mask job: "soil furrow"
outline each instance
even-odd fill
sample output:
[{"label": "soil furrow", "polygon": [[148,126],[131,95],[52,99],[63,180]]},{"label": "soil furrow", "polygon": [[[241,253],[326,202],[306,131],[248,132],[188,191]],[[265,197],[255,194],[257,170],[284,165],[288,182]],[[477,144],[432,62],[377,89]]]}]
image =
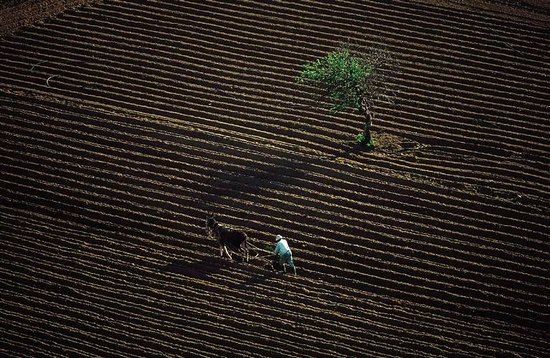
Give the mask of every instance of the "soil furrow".
[{"label": "soil furrow", "polygon": [[[231,113],[231,110],[238,111],[233,113],[251,112],[248,110],[239,106],[226,101],[224,97],[220,98],[223,102],[215,102],[211,101],[208,105],[210,107],[214,102],[214,104],[222,107],[224,112]],[[492,129],[494,133],[492,133],[486,137],[477,132],[477,136],[480,140],[484,139],[487,143],[487,139],[492,138],[492,140],[506,137],[508,136],[508,134],[512,129],[504,127],[501,129]],[[111,76],[108,80],[105,78],[102,80],[108,83],[112,83],[108,86],[118,90],[114,93],[120,94],[124,87],[120,84],[126,83],[123,79],[116,81],[112,80],[118,76]],[[516,132],[515,140],[525,142],[527,139],[532,142],[535,137],[533,137],[534,132],[523,137],[523,129],[515,131]],[[134,84],[134,85],[131,91],[134,92],[140,89],[146,92],[151,92],[152,88],[149,84],[139,85]],[[170,96],[174,97],[187,98],[185,97],[191,94],[195,91],[188,87],[186,92],[187,94],[182,97],[176,94],[177,93],[170,92]],[[282,108],[277,107],[273,108],[270,106],[268,111],[276,111],[274,114],[278,116],[283,113]],[[82,77],[85,71],[75,72],[77,69],[69,72],[63,72],[63,76],[66,77],[65,73],[69,73],[76,76]],[[401,102],[400,107],[405,108],[411,108],[412,111],[418,106],[408,106]],[[176,86],[171,86],[161,91],[168,91],[177,90]],[[106,85],[104,84],[100,85],[90,83],[89,86],[92,87],[102,87]],[[467,129],[469,134],[475,134],[476,132],[469,128],[464,126],[464,129]],[[437,125],[434,129],[443,127],[446,123],[442,123]],[[92,80],[95,78],[96,72],[95,75],[84,76]],[[294,132],[293,135],[296,136],[300,136],[300,132]],[[258,108],[262,108],[262,104],[258,103],[257,106]],[[502,131],[502,135],[497,135],[497,131]],[[457,127],[457,134],[461,134],[458,130],[459,128]],[[215,81],[211,86],[216,86]],[[162,90],[158,88],[154,90],[157,91]],[[430,108],[436,105],[432,103]],[[44,69],[49,66],[43,65]],[[543,147],[547,147],[547,145],[543,145]],[[61,70],[58,67],[57,71]],[[82,86],[88,86],[87,84]],[[401,98],[400,101],[404,101]],[[472,112],[473,114],[478,112]],[[305,140],[308,137],[304,137]]]},{"label": "soil furrow", "polygon": [[[79,233],[81,231],[79,230],[77,231],[75,231],[75,233]],[[268,293],[270,291],[268,286]],[[472,328],[474,327],[470,325],[471,329]],[[433,314],[430,314],[430,316],[433,316]],[[393,312],[396,312],[394,311],[393,310],[392,308],[392,311]],[[108,239],[109,241],[112,239]],[[66,236],[65,234],[64,236]],[[401,304],[400,306],[402,306]]]},{"label": "soil furrow", "polygon": [[[180,211],[179,207],[182,204],[175,204],[179,206],[176,207],[175,206],[176,211],[172,212],[171,216],[176,214],[176,212],[178,216]],[[136,189],[138,189],[141,187],[133,187],[133,189],[131,189],[131,192],[136,193]],[[181,196],[182,192],[180,191],[184,188],[179,188],[177,196]],[[341,231],[342,227],[340,227],[340,232],[339,230],[338,235],[342,235],[344,233]],[[126,193],[127,191],[128,190],[124,189],[120,192],[122,193]],[[164,212],[164,210],[169,209],[164,205],[163,204],[164,207],[162,212]],[[109,195],[111,189],[107,189],[109,190],[105,193]],[[101,172],[102,176],[105,176],[105,171]],[[78,165],[77,168],[83,168],[82,165]],[[48,160],[44,156],[43,159],[40,159],[41,162],[44,159]],[[149,203],[149,200],[146,200],[145,203]],[[126,173],[127,180],[128,179],[129,179],[127,175]],[[115,181],[117,177],[115,175]],[[91,174],[95,177],[96,175]]]},{"label": "soil furrow", "polygon": [[[313,31],[315,31],[315,36],[320,43],[325,43],[324,38],[330,38],[332,33],[332,26],[322,25],[320,20],[316,18],[315,30],[304,27],[300,27],[300,32],[287,33],[288,29],[296,28],[286,11],[284,19],[288,24],[283,25],[276,21],[273,21],[273,17],[263,17],[268,20],[267,23],[263,21],[259,9],[243,9],[246,5],[241,5],[235,10],[228,10],[228,6],[210,5],[206,3],[200,3],[186,8],[187,12],[186,16],[197,16],[209,22],[209,28],[213,23],[220,24],[225,24],[226,32],[234,29],[242,31],[249,31],[255,34],[254,38],[261,36],[272,36],[275,34],[282,38],[293,38],[295,43],[301,37],[308,38]],[[392,35],[401,42],[406,42],[400,39],[406,34],[406,28],[395,29],[395,32],[386,32],[386,26],[384,30],[372,29],[372,31],[387,39],[392,38]],[[171,6],[170,10],[172,15],[181,11],[172,4],[163,3],[164,12],[168,10],[167,7]],[[423,38],[406,38],[407,42],[414,42],[417,50]],[[428,43],[432,49],[438,40],[431,39]],[[126,3],[122,10],[123,13],[128,13],[129,9]],[[277,43],[276,40],[271,40],[266,39],[265,42],[272,43]],[[108,9],[102,8],[102,13],[108,13]],[[472,53],[471,48],[469,52],[464,51],[464,55]],[[108,8],[116,7],[116,5],[110,4]],[[532,67],[535,71],[540,69],[540,67]],[[339,30],[343,31],[346,26],[342,26]],[[348,33],[347,36],[354,37],[352,33]],[[399,38],[395,35],[399,32]],[[446,43],[447,49],[450,43]],[[493,58],[487,57],[488,61]],[[269,31],[264,30],[269,27]],[[458,45],[458,40],[454,45]],[[152,5],[147,8],[151,9]],[[481,58],[482,55],[477,55]],[[252,14],[253,16],[246,16]]]},{"label": "soil furrow", "polygon": [[[398,282],[391,278],[377,277],[366,273],[348,270],[341,267],[335,267],[331,269],[340,276],[354,282],[355,285],[364,286],[370,290],[377,286],[382,289],[382,292],[398,292],[403,297],[410,297],[411,300],[422,298],[431,304],[437,307],[451,307],[457,305],[462,305],[466,302],[483,302],[483,306],[490,303],[482,298],[468,298],[458,293],[425,287],[420,288],[407,282]],[[496,317],[500,317],[500,319],[527,320],[530,324],[537,325],[541,324],[538,314],[529,308],[522,307],[521,309],[516,307],[501,303],[491,302],[492,309],[481,309],[480,312],[489,312]],[[114,214],[93,210],[89,208],[84,209],[80,208],[82,212],[86,212],[93,211],[107,218],[117,218],[119,225],[129,221],[135,226],[139,223],[142,227],[142,230],[148,230],[144,227],[154,226],[157,230],[162,227],[157,224],[148,223],[147,224],[140,222]],[[39,190],[45,192],[54,197],[64,197],[66,200],[60,201],[53,199],[47,199],[47,202],[55,203],[57,208],[64,207],[79,207],[75,205],[67,203],[68,195],[55,192],[45,189]],[[34,203],[45,201],[41,197],[36,197]],[[357,276],[364,276],[366,282],[357,280]],[[11,196],[16,195],[17,191],[9,190]],[[411,291],[402,291],[402,286],[411,289]],[[24,194],[27,200],[31,198],[28,194]],[[19,187],[28,187],[25,185],[19,185]],[[390,286],[390,282],[396,283]],[[319,264],[315,266],[325,266]],[[322,269],[318,271],[327,271]]]},{"label": "soil furrow", "polygon": [[[128,192],[124,191],[120,191],[106,188],[102,186],[98,187],[94,184],[86,183],[81,186],[85,188],[89,190],[94,187],[94,192],[99,194],[104,190],[102,189],[107,189],[106,194],[108,195],[100,195],[105,199],[106,199],[115,192],[119,194],[116,199],[122,200],[123,197],[127,195]],[[56,179],[51,180],[60,184],[65,185],[76,188],[80,187],[81,185],[71,185],[70,182],[67,184],[65,184],[67,179],[65,179],[56,175]],[[383,251],[376,252],[375,250],[374,252],[369,249],[362,255],[365,255],[376,261],[375,257],[380,255]],[[40,172],[37,172],[37,177],[42,177],[42,178],[50,176],[50,174],[44,171]],[[408,266],[407,264],[400,263],[399,267],[404,268],[415,270],[412,266]],[[123,201],[127,204],[123,207],[130,207],[134,205],[132,203],[136,200],[131,200],[127,201]],[[441,279],[446,276],[445,274],[441,275],[441,272],[434,277]],[[176,218],[177,212],[173,211],[169,215]],[[390,262],[394,262],[398,257],[390,257],[389,260]],[[385,265],[388,258],[385,258],[379,262]],[[453,275],[447,277],[456,279],[456,273],[453,273]],[[429,274],[431,271],[424,271],[424,275]],[[59,172],[59,167],[55,171],[57,175]],[[154,211],[155,206],[150,206]],[[516,288],[514,291],[519,293]],[[164,207],[165,211],[167,209],[165,205]],[[531,296],[533,299],[536,295]],[[129,199],[133,199],[132,195]],[[13,173],[13,170],[8,171]],[[145,201],[150,203],[150,200]],[[9,161],[5,164],[9,164]],[[143,209],[142,212],[146,212]],[[406,260],[410,260],[407,257]],[[371,269],[373,268],[371,265]]]},{"label": "soil furrow", "polygon": [[[101,1],[59,12],[69,0],[9,0],[4,14],[10,31],[0,35],[0,137],[0,296],[4,330],[0,355],[55,356],[309,356],[321,357],[368,356],[511,356],[540,357],[550,353],[547,342],[549,282],[548,205],[550,201],[548,119],[548,28],[550,8],[536,1],[481,0],[473,4],[434,0],[350,1],[326,3],[316,0],[226,3],[220,0],[134,3],[126,0]],[[373,150],[364,150],[353,141],[365,122],[360,113],[325,111],[313,87],[295,82],[305,62],[326,54],[343,41],[387,48],[397,63],[386,84],[396,96],[392,103],[374,103]],[[205,227],[205,218],[213,213],[223,225],[246,232],[253,259],[246,263],[237,251],[233,261],[220,256],[217,240]],[[275,233],[289,238],[298,275],[275,274],[270,265]]]},{"label": "soil furrow", "polygon": [[[114,281],[115,278],[112,266],[109,275]],[[168,300],[156,299],[157,304],[161,304],[163,302],[169,302]],[[91,272],[81,272],[81,274],[91,277]],[[158,290],[155,290],[155,293],[159,294],[163,292]],[[55,266],[53,263],[49,263],[50,268]],[[140,296],[134,292],[133,294],[136,298]],[[131,287],[127,288],[132,291],[137,291]],[[227,332],[230,332],[230,327],[226,327]],[[266,335],[261,339],[265,340],[268,339]],[[73,270],[79,271],[77,267],[73,267]],[[327,340],[323,345],[329,344]],[[210,306],[214,304],[214,302],[210,302]],[[339,341],[343,339],[343,337],[339,337]],[[122,282],[127,280],[116,280]],[[194,305],[198,305],[200,303],[196,302]],[[301,345],[297,343],[297,347],[300,347]],[[297,331],[294,334],[299,336]],[[305,346],[300,348],[305,350]],[[218,329],[222,329],[221,328],[218,324]],[[131,281],[136,281],[136,279],[132,279]],[[270,320],[266,318],[266,322]],[[300,338],[305,339],[305,336]],[[208,318],[206,321],[210,321]],[[299,325],[303,327],[303,324]],[[313,355],[316,352],[312,352]],[[316,343],[321,343],[320,341]],[[190,317],[187,319],[191,319]]]},{"label": "soil furrow", "polygon": [[96,138],[98,138],[97,135]]},{"label": "soil furrow", "polygon": [[[327,141],[326,144],[330,145],[330,141]],[[78,87],[82,85],[77,85],[76,88],[80,88],[81,87]],[[414,128],[419,128],[416,126],[414,126]],[[203,108],[207,108],[209,107],[205,107]],[[209,109],[213,109],[215,108],[211,108]],[[206,113],[208,112],[204,112],[202,113]],[[428,129],[426,128],[427,129],[422,129],[424,130]],[[212,104],[208,105],[211,106],[211,105]],[[415,107],[410,107],[413,108]],[[243,128],[242,126],[241,129]],[[79,92],[81,92],[80,90]],[[489,150],[491,150],[490,148]],[[188,107],[188,109],[189,109],[189,108]],[[224,110],[225,110],[225,109],[224,108]],[[382,120],[382,122],[383,122],[383,121]],[[434,129],[435,129],[435,128],[434,127]],[[436,130],[437,130],[437,129],[436,128]],[[265,133],[265,132],[264,131],[264,133]],[[441,131],[441,133],[442,133],[442,132]],[[499,141],[499,143],[500,143],[500,142]]]}]

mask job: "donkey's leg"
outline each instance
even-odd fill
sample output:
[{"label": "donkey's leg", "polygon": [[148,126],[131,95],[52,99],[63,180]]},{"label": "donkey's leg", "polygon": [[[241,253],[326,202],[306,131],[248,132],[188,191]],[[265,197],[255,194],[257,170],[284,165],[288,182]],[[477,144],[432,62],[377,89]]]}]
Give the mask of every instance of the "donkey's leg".
[{"label": "donkey's leg", "polygon": [[249,250],[247,240],[244,241],[244,245],[245,259],[247,263],[249,260]]}]

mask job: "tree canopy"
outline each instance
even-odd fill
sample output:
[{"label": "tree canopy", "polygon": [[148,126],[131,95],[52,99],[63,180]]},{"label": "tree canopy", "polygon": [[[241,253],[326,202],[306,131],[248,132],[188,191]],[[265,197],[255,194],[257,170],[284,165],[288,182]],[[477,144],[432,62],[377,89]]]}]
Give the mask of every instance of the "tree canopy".
[{"label": "tree canopy", "polygon": [[323,95],[330,100],[332,104],[331,109],[336,111],[348,108],[354,108],[360,111],[362,104],[362,99],[365,95],[367,89],[366,82],[367,77],[372,74],[373,69],[369,64],[358,57],[352,55],[348,49],[342,49],[340,50],[331,52],[326,56],[305,64],[298,78],[298,82],[310,84],[318,87],[323,91]]},{"label": "tree canopy", "polygon": [[391,96],[388,87],[388,74],[394,68],[392,55],[386,50],[379,48],[368,48],[363,51],[346,45],[322,57],[310,62],[305,63],[298,77],[297,82],[314,86],[319,92],[319,102],[328,103],[331,110],[336,111],[351,109],[356,110],[365,117],[365,127],[360,141],[372,146],[370,131],[372,124],[373,114],[371,110],[376,102],[385,101],[391,102]]}]

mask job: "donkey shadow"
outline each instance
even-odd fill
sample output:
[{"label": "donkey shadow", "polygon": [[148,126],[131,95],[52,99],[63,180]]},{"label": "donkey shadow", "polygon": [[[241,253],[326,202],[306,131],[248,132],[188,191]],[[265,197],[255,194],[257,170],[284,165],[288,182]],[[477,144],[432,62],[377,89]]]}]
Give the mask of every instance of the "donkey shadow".
[{"label": "donkey shadow", "polygon": [[162,269],[165,272],[169,272],[186,276],[200,278],[204,278],[217,273],[224,269],[230,268],[238,264],[234,262],[215,256],[209,256],[211,257],[206,257],[198,261],[177,260],[164,266]]}]

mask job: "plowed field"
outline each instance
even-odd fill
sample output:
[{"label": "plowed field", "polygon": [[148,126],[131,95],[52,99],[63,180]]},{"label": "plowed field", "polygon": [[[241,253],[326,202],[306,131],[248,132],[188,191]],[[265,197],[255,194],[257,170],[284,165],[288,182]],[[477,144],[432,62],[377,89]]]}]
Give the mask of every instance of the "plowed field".
[{"label": "plowed field", "polygon": [[[43,1],[53,16],[23,27],[14,19],[39,1],[18,4],[18,12],[3,10],[6,32],[0,39],[0,320],[0,355],[147,356],[163,354],[178,356],[498,356],[549,357],[549,116],[548,7],[535,1],[486,1],[485,7],[453,6],[440,1],[237,1],[104,1],[59,8],[54,1]],[[395,56],[400,68],[391,79],[397,91],[396,104],[378,106],[374,136],[379,146],[372,153],[355,149],[352,141],[361,128],[361,118],[353,113],[332,113],[314,106],[310,88],[294,83],[303,62],[323,55],[347,38],[361,45],[385,44]],[[217,243],[205,236],[205,217],[213,211],[223,224],[244,228],[255,247],[272,249],[276,233],[288,237],[298,269],[298,276],[276,274],[266,269],[266,260],[259,257],[246,264],[218,257]]]}]

